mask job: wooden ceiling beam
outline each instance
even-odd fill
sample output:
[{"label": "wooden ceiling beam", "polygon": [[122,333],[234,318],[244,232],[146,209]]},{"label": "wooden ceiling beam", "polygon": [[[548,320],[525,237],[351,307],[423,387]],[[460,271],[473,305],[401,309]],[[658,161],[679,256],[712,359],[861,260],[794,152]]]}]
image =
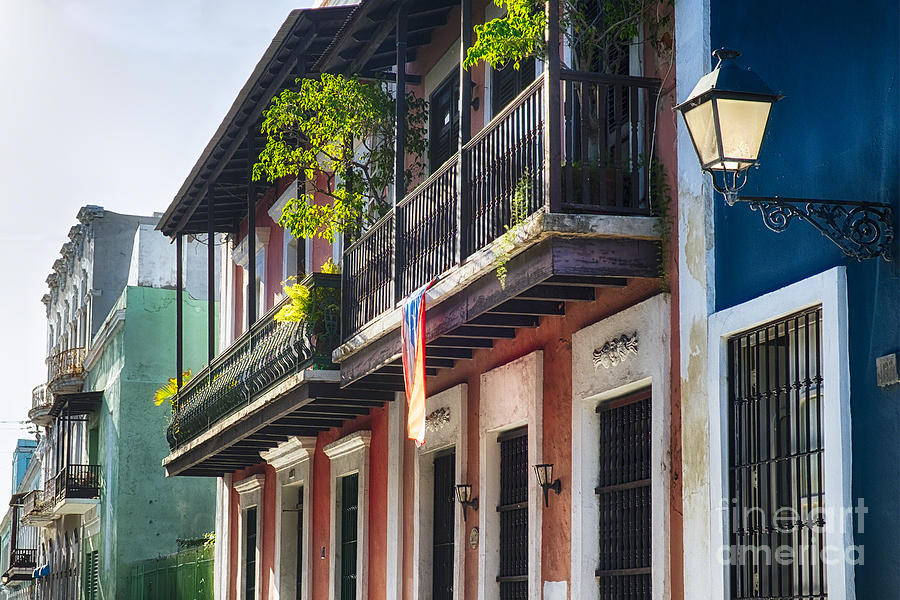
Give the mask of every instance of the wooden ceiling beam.
[{"label": "wooden ceiling beam", "polygon": [[[296,66],[300,56],[317,37],[317,28],[315,28],[305,36],[303,45],[291,52],[290,58],[284,61],[271,82],[265,88],[249,110],[242,111],[246,114],[245,121],[251,121],[251,117],[260,115],[263,108],[270,102],[272,97],[279,91],[287,74]],[[206,195],[211,182],[215,178],[237,150],[250,128],[252,123],[246,122],[238,130],[227,146],[222,159],[216,160],[216,166],[211,171],[196,198],[182,215],[174,229],[176,233],[182,230],[193,215],[201,199]]]},{"label": "wooden ceiling beam", "polygon": [[591,301],[595,300],[595,293],[593,287],[555,285],[537,285],[518,295],[518,299],[568,301]]}]

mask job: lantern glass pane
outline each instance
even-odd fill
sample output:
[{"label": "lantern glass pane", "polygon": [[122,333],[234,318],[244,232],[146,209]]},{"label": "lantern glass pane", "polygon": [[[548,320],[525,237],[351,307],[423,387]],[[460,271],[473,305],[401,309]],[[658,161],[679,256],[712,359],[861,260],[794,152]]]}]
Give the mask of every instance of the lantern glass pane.
[{"label": "lantern glass pane", "polygon": [[684,112],[684,117],[690,134],[694,142],[701,165],[705,166],[714,161],[719,160],[719,155],[714,116],[712,108],[712,101],[708,100],[699,105]]},{"label": "lantern glass pane", "polygon": [[756,163],[769,115],[772,103],[768,101],[726,99],[717,99],[719,119],[724,157],[731,160],[725,161],[724,167],[730,170],[740,170],[748,168]]}]

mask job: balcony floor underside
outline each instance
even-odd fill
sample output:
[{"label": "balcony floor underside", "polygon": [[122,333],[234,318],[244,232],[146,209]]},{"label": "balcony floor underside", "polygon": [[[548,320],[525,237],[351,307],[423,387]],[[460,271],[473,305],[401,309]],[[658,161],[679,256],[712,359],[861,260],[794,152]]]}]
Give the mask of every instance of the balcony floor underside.
[{"label": "balcony floor underside", "polygon": [[319,432],[340,426],[346,421],[369,413],[370,407],[377,407],[394,399],[394,394],[383,389],[363,384],[342,389],[336,381],[303,381],[289,389],[264,396],[253,403],[246,412],[241,411],[231,419],[226,419],[186,445],[175,449],[163,462],[168,476],[192,476],[215,477],[251,466],[262,461],[260,453],[273,448],[293,436],[316,436]]},{"label": "balcony floor underside", "polygon": [[[543,315],[564,316],[566,302],[593,301],[597,287],[620,287],[626,285],[629,278],[652,278],[660,276],[658,242],[644,239],[621,239],[597,237],[553,237],[546,238],[508,261],[504,288],[493,269],[427,311],[426,324],[426,367],[433,373],[442,368],[452,368],[456,360],[472,359],[474,350],[492,348],[494,340],[515,338],[517,328],[537,327]],[[380,383],[386,389],[403,391],[400,327],[395,327],[340,358],[342,386]]]}]

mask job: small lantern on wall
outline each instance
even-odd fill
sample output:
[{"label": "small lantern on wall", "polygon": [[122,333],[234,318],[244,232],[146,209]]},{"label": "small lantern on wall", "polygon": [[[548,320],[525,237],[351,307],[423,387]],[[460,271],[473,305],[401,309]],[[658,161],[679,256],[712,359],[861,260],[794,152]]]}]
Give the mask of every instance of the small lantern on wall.
[{"label": "small lantern on wall", "polygon": [[545,508],[549,506],[549,501],[548,497],[550,489],[555,491],[557,495],[561,493],[561,482],[558,478],[553,480],[553,463],[538,464],[533,466],[538,483],[542,487],[545,504]]},{"label": "small lantern on wall", "polygon": [[470,507],[477,511],[478,509],[478,497],[472,498],[472,486],[469,484],[458,484],[456,487],[456,494],[458,502],[463,506],[464,516],[465,517],[466,509]]}]

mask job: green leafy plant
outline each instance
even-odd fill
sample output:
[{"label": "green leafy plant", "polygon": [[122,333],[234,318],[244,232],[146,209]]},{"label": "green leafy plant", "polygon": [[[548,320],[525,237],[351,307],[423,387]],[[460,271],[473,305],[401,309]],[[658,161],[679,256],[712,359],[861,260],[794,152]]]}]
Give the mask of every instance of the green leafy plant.
[{"label": "green leafy plant", "polygon": [[650,175],[650,199],[652,213],[658,218],[656,229],[660,239],[658,254],[658,267],[663,289],[668,289],[670,285],[668,267],[672,242],[672,227],[673,221],[671,191],[665,166],[662,162],[654,157],[649,161]]},{"label": "green leafy plant", "polygon": [[508,272],[507,265],[512,256],[512,252],[515,246],[515,236],[528,216],[533,192],[531,179],[527,171],[516,185],[510,204],[510,223],[505,226],[505,231],[497,243],[494,262],[495,272],[502,289],[505,289]]},{"label": "green leafy plant", "polygon": [[464,67],[468,69],[482,60],[497,70],[511,63],[517,71],[522,61],[532,56],[544,54],[544,33],[546,25],[546,17],[541,0],[493,0],[498,7],[506,7],[507,11],[503,17],[491,20],[481,25],[475,25],[476,40],[468,50],[464,62]]},{"label": "green leafy plant", "polygon": [[[672,0],[562,0],[560,30],[573,50],[571,67],[578,70],[618,73],[618,68],[627,55],[622,53],[622,47],[640,40],[648,41],[660,57],[670,59],[673,42],[671,31]],[[465,56],[464,67],[469,68],[482,61],[497,69],[512,63],[517,70],[522,61],[530,57],[543,57],[547,54],[544,34],[546,23],[545,0],[493,0],[497,6],[506,8],[506,15],[474,27],[477,38]]]},{"label": "green leafy plant", "polygon": [[[363,82],[355,77],[323,74],[317,79],[297,79],[298,89],[286,89],[274,98],[264,115],[261,131],[266,136],[266,143],[253,167],[253,179],[273,181],[283,177],[294,176],[303,179],[302,193],[287,203],[279,223],[297,238],[321,237],[332,243],[337,232],[348,232],[353,235],[365,229],[386,213],[390,205],[386,194],[394,178],[394,146],[396,101],[382,82]],[[403,175],[403,183],[406,187],[423,173],[426,142],[427,103],[411,93],[406,93],[407,117],[405,129],[405,147],[410,157]],[[329,200],[317,203],[317,196]]]},{"label": "green leafy plant", "polygon": [[328,258],[325,262],[321,267],[321,272],[324,274],[340,274],[340,266],[334,262],[332,258]]},{"label": "green leafy plant", "polygon": [[[174,399],[179,391],[177,378],[169,378],[167,383],[157,390],[154,396],[154,402],[158,407],[165,402],[170,402],[174,411]],[[182,387],[192,378],[192,371],[188,370],[182,374]]]}]

